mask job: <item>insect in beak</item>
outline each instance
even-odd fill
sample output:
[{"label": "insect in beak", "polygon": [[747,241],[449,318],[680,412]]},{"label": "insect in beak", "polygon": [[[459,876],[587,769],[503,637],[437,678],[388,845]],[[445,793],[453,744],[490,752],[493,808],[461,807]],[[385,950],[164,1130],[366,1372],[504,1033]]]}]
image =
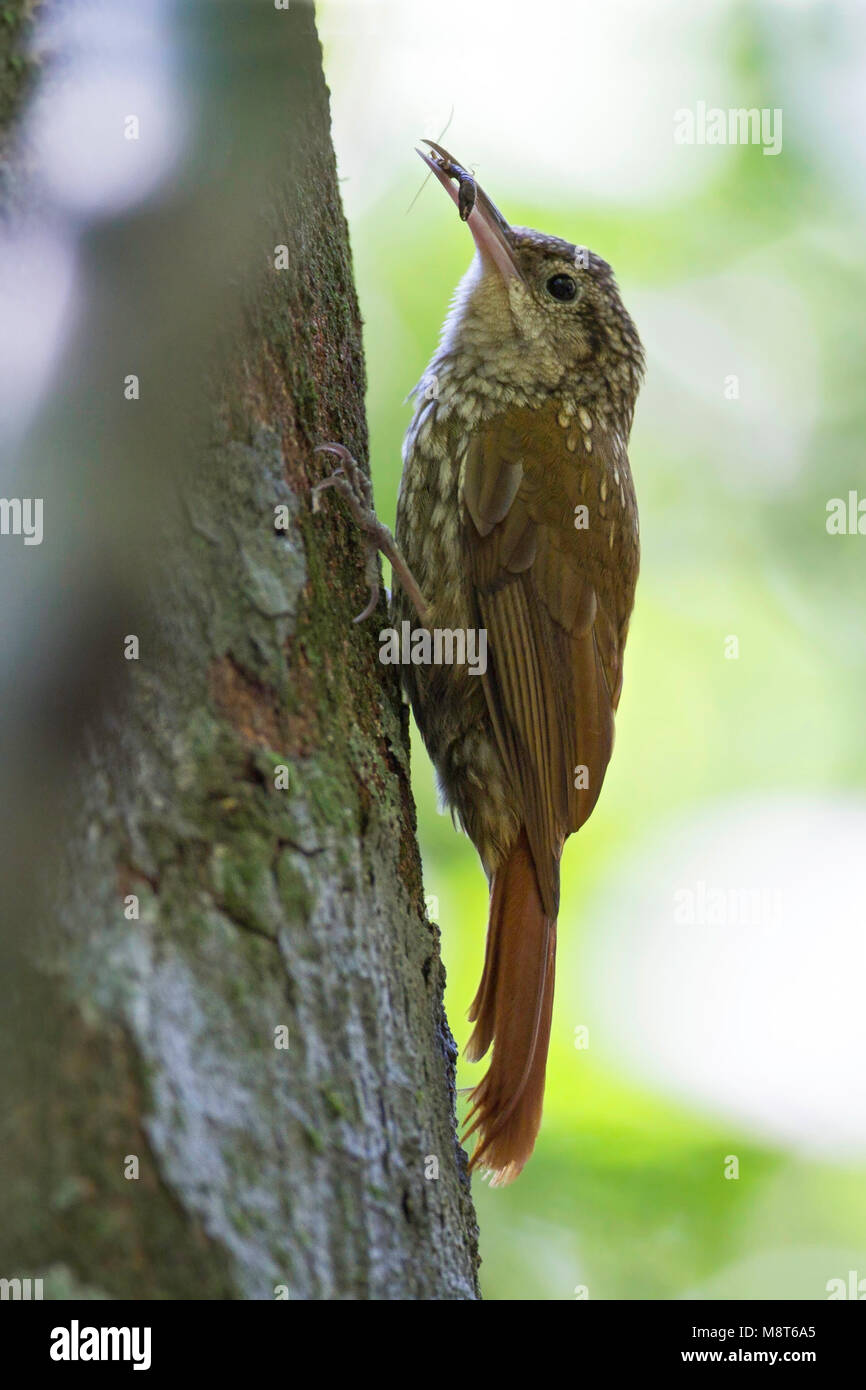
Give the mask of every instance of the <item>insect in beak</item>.
[{"label": "insect in beak", "polygon": [[[421,150],[416,151],[447,191],[457,206],[461,220],[467,223],[483,262],[488,266],[495,266],[505,280],[513,276],[523,280],[523,275],[516,261],[513,249],[513,233],[511,227],[471,174],[452,157],[447,150],[431,141],[424,140],[433,152],[432,156]],[[457,188],[451,180],[456,180]]]}]

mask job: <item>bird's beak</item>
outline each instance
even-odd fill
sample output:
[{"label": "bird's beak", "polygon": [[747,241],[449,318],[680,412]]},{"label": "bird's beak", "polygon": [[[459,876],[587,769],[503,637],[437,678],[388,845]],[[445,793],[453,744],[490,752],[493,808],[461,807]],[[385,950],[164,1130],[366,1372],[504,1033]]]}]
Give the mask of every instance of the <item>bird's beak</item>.
[{"label": "bird's beak", "polygon": [[513,249],[514,234],[509,224],[473,178],[445,149],[431,141],[424,140],[433,152],[432,156],[421,150],[416,151],[452,198],[460,213],[461,219],[467,222],[484,267],[495,266],[506,282],[512,276],[524,280]]}]

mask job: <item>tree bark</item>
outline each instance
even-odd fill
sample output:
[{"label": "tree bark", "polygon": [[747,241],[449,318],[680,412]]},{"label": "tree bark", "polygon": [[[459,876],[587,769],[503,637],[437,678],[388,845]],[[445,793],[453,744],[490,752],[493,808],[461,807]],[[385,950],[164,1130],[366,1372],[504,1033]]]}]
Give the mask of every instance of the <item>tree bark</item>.
[{"label": "tree bark", "polygon": [[[45,497],[45,543],[37,550],[0,542],[9,642],[0,682],[5,779],[0,868],[5,903],[3,1056],[8,1062],[0,1141],[0,1275],[44,1278],[46,1297],[404,1299],[477,1298],[477,1234],[463,1152],[455,1137],[454,1044],[444,1015],[438,929],[426,920],[410,780],[406,711],[393,672],[376,658],[385,605],[364,626],[351,623],[365,601],[363,546],[336,493],[314,515],[309,487],[332,468],[314,445],[334,438],[366,460],[360,321],[329,133],[328,103],[312,10],[207,4],[189,7],[174,41],[195,60],[185,81],[195,115],[178,176],[130,211],[93,218],[73,246],[82,306],[53,388],[3,484],[7,494]],[[128,373],[140,379],[140,399],[125,398]],[[27,211],[37,221],[48,213],[34,194]]]}]

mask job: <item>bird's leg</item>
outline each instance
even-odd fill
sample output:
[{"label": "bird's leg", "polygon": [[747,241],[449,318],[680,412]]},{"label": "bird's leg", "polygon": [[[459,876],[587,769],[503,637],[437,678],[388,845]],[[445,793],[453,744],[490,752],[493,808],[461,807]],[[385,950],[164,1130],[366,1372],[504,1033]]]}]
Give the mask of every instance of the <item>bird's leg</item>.
[{"label": "bird's leg", "polygon": [[379,596],[377,555],[380,551],[390,562],[394,573],[414,607],[422,625],[427,626],[429,610],[416,581],[390,530],[380,522],[373,509],[371,484],[354,458],[344,446],[334,443],[317,446],[316,452],[334,453],[342,462],[334,473],[312,488],[312,504],[314,512],[320,508],[319,495],[324,490],[334,486],[346,500],[354,518],[364,533],[367,547],[367,577],[370,589],[370,598],[364,610],[353,620],[357,623],[367,619],[376,608]]}]

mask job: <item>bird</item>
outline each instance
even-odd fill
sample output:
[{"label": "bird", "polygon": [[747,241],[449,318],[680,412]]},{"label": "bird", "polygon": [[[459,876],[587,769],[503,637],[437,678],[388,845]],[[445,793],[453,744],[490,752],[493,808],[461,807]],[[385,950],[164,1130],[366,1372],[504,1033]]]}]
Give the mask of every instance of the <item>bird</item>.
[{"label": "bird", "polygon": [[414,392],[414,412],[406,434],[394,536],[374,515],[369,481],[343,445],[319,446],[341,457],[341,466],[313,490],[337,486],[367,536],[371,598],[359,621],[377,604],[377,550],[392,560],[392,613],[397,624],[419,620],[425,628],[485,632],[488,656],[483,674],[459,664],[405,664],[401,676],[420,732],[436,771],[442,800],[475,846],[489,883],[489,912],[482,977],[468,1016],[474,1027],[464,1055],[478,1062],[493,1048],[489,1068],[472,1091],[463,1142],[477,1135],[470,1165],[501,1187],[516,1178],[532,1154],[541,1123],[553,1004],[561,857],[565,840],[585,823],[597,802],[611,754],[623,678],[623,658],[639,570],[639,516],[627,449],[645,366],[644,350],[608,262],[585,246],[508,222],[469,171],[438,143],[425,140],[421,158],[452,198],[474,239],[474,257],[454,294],[435,353]]}]

